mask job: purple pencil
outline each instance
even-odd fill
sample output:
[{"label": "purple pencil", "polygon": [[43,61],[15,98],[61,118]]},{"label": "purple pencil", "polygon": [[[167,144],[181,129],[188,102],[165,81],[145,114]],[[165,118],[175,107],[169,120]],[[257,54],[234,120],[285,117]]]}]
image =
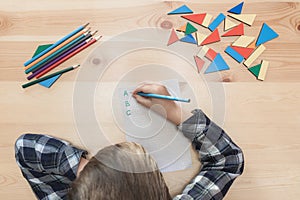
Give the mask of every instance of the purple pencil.
[{"label": "purple pencil", "polygon": [[83,42],[72,48],[52,61],[47,64],[34,72],[29,76],[28,75],[27,79],[30,80],[49,67],[63,58],[68,55],[75,51],[79,48],[86,44],[87,42],[88,41],[83,41]]}]

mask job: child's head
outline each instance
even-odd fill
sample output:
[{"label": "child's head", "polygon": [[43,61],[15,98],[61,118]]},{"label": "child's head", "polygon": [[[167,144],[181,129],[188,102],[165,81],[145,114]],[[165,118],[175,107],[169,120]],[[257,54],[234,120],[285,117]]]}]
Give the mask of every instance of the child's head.
[{"label": "child's head", "polygon": [[167,200],[171,199],[168,189],[162,175],[159,170],[155,162],[148,153],[147,154],[142,146],[135,143],[124,142],[119,144],[109,146],[99,151],[88,163],[80,173],[80,176],[73,182],[71,191],[69,193],[69,199],[76,200],[83,200],[116,199],[120,200],[125,199],[156,199]]}]

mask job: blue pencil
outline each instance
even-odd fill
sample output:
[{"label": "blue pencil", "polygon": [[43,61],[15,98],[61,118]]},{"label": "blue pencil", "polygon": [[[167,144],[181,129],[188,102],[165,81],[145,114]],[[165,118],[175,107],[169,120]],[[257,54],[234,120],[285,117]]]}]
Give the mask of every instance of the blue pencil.
[{"label": "blue pencil", "polygon": [[64,41],[68,39],[77,33],[82,30],[90,24],[88,23],[79,27],[78,28],[67,35],[59,40],[55,43],[40,53],[24,63],[24,66],[27,66],[28,65],[45,54],[53,49],[57,46],[64,42]]},{"label": "blue pencil", "polygon": [[141,96],[155,98],[163,99],[168,100],[170,100],[184,102],[189,103],[190,101],[190,99],[177,98],[177,97],[162,95],[158,94],[148,93],[138,92],[137,94]]}]

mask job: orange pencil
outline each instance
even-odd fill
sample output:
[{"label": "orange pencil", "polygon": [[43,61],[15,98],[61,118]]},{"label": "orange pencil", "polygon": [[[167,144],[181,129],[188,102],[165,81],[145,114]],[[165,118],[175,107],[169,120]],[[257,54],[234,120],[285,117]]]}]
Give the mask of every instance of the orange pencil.
[{"label": "orange pencil", "polygon": [[79,32],[62,43],[53,49],[42,56],[25,67],[24,66],[24,70],[26,70],[33,66],[47,57],[56,51],[72,41],[77,38],[83,34],[90,29],[83,29],[83,30]]},{"label": "orange pencil", "polygon": [[91,45],[98,41],[101,37],[102,36],[97,36],[99,37],[96,37],[89,41],[84,45],[77,49],[73,52],[69,54],[57,62],[55,63],[54,64],[43,71],[36,75],[36,78],[39,78],[53,69],[59,65],[75,55]]}]

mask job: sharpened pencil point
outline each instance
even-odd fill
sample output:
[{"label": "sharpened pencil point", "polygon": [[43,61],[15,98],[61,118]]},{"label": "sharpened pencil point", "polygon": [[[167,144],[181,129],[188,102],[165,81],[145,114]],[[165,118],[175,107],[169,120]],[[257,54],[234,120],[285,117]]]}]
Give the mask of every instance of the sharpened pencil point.
[{"label": "sharpened pencil point", "polygon": [[93,32],[91,32],[91,35],[93,36],[99,31],[97,30]]},{"label": "sharpened pencil point", "polygon": [[85,28],[86,27],[91,23],[86,23],[83,27]]},{"label": "sharpened pencil point", "polygon": [[96,35],[95,40],[99,40],[102,36],[97,36]]},{"label": "sharpened pencil point", "polygon": [[76,64],[78,65],[73,66],[73,69],[75,69],[81,66],[79,65],[81,64]]}]

